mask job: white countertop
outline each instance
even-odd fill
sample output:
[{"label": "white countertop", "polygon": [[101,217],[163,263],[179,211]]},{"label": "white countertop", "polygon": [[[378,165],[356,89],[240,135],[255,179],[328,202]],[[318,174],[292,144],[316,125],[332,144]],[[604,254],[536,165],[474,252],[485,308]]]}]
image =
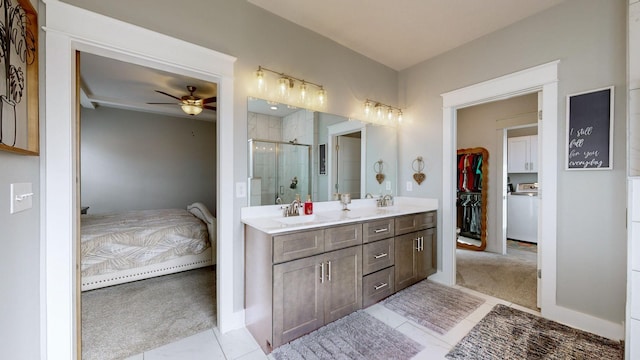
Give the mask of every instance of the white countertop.
[{"label": "white countertop", "polygon": [[241,222],[268,234],[276,234],[293,231],[372,220],[434,210],[438,209],[438,199],[433,199],[402,197],[394,197],[394,206],[384,207],[376,207],[376,199],[362,199],[352,200],[348,207],[350,211],[343,211],[339,201],[315,202],[313,215],[304,215],[288,217],[283,217],[281,205],[258,206],[241,208]]}]

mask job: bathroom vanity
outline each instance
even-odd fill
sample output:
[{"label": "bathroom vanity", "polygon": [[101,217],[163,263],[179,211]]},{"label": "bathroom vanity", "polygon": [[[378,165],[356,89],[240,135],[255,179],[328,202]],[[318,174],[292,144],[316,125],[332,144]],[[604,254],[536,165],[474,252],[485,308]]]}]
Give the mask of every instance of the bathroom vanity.
[{"label": "bathroom vanity", "polygon": [[377,207],[374,199],[353,201],[350,211],[342,211],[338,201],[315,203],[316,213],[308,216],[283,217],[278,206],[244,208],[242,219],[245,229],[245,324],[266,354],[277,347],[364,307],[369,306],[437,271],[436,235],[437,201],[430,199],[397,198],[394,207]]}]

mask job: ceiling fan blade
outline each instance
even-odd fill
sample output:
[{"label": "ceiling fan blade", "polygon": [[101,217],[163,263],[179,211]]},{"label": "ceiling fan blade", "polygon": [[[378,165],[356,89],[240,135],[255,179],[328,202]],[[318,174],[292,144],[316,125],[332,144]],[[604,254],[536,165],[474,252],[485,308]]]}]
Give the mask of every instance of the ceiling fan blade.
[{"label": "ceiling fan blade", "polygon": [[159,90],[154,90],[159,93],[170,97],[178,100],[182,100],[181,99],[175,96]]},{"label": "ceiling fan blade", "polygon": [[217,108],[213,106],[205,105],[203,105],[203,108],[206,109],[211,110],[215,110],[213,111],[217,110]]},{"label": "ceiling fan blade", "polygon": [[175,103],[174,101],[174,103],[158,102],[148,102],[145,104],[161,104],[176,105],[180,105],[180,103]]},{"label": "ceiling fan blade", "polygon": [[202,100],[203,104],[209,104],[207,103],[217,102],[217,96],[213,96],[213,97],[206,98]]}]

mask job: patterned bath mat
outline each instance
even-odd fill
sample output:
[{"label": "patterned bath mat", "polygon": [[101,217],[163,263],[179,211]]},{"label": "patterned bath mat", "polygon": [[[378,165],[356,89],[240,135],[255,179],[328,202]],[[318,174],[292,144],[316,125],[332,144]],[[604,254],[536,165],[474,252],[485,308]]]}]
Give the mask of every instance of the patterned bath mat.
[{"label": "patterned bath mat", "polygon": [[419,324],[440,334],[445,334],[461,321],[478,308],[485,300],[457,289],[435,283],[428,280],[424,280],[399,292],[386,299],[383,303],[384,306]]},{"label": "patterned bath mat", "polygon": [[377,319],[360,310],[327,325],[313,332],[275,349],[272,353],[273,358],[277,360],[324,359],[410,359],[423,349],[421,345]]},{"label": "patterned bath mat", "polygon": [[494,307],[445,357],[449,359],[543,359],[547,360],[560,359],[624,359],[624,348],[621,342],[608,339],[563,325],[552,321],[499,304]]}]

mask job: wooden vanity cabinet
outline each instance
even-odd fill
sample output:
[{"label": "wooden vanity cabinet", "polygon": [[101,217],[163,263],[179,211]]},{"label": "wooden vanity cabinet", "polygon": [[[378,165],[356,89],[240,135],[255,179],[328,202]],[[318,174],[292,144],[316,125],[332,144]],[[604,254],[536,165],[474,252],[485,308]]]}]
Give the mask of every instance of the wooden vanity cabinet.
[{"label": "wooden vanity cabinet", "polygon": [[270,353],[273,349],[366,306],[371,305],[404,288],[427,277],[436,271],[436,211],[432,211],[365,222],[270,235],[245,224],[245,324],[265,353]]},{"label": "wooden vanity cabinet", "polygon": [[395,291],[398,291],[426,278],[437,271],[436,247],[437,243],[436,220],[436,211],[424,213],[402,216],[395,219],[395,227],[396,231],[395,244]]},{"label": "wooden vanity cabinet", "polygon": [[[350,225],[271,236],[249,226],[245,227],[246,250],[245,255],[245,316],[247,327],[266,353],[277,347],[355,311],[362,308],[362,224],[350,224]],[[297,259],[294,254],[300,254]],[[325,249],[338,249],[332,251]]]}]

